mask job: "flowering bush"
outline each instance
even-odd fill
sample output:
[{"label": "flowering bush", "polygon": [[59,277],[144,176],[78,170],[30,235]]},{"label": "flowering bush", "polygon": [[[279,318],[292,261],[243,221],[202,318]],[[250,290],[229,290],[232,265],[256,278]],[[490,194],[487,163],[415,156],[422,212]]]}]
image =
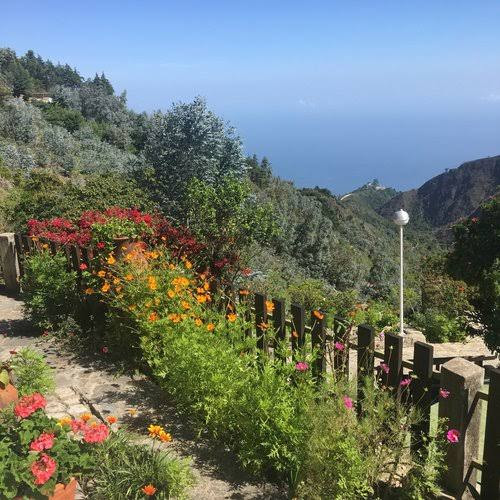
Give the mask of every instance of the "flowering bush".
[{"label": "flowering bush", "polygon": [[108,438],[109,429],[105,424],[68,420],[58,422],[48,417],[44,411],[46,400],[40,393],[34,393],[21,398],[14,408],[8,408],[0,411],[0,496],[7,499],[22,496],[37,497],[41,494],[48,496],[52,493],[57,483],[67,484],[72,477],[78,477],[82,474],[91,470],[92,464],[92,447]]}]

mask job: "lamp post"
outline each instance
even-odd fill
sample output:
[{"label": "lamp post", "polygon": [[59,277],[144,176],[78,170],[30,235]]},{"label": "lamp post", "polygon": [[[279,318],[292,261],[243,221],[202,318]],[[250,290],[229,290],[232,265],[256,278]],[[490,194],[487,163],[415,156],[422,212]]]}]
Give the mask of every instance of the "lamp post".
[{"label": "lamp post", "polygon": [[404,336],[403,319],[403,295],[404,285],[403,244],[403,228],[409,221],[409,214],[401,208],[393,214],[393,221],[400,229],[400,334]]}]

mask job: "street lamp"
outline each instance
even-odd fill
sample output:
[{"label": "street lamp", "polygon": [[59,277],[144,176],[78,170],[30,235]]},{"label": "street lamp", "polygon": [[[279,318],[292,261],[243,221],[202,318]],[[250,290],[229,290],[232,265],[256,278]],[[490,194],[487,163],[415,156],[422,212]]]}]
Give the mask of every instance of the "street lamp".
[{"label": "street lamp", "polygon": [[404,334],[403,321],[403,295],[404,285],[403,262],[403,228],[409,221],[409,214],[402,209],[400,209],[394,213],[393,218],[394,223],[399,226],[400,230],[400,334],[403,335]]}]

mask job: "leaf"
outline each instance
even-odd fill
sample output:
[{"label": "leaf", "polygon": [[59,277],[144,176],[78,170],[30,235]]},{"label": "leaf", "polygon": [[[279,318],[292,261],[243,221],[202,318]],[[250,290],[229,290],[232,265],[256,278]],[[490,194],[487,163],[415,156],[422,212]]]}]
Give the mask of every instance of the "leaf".
[{"label": "leaf", "polygon": [[0,371],[0,388],[5,389],[9,383],[10,381],[10,379],[8,371],[5,369],[4,369]]}]

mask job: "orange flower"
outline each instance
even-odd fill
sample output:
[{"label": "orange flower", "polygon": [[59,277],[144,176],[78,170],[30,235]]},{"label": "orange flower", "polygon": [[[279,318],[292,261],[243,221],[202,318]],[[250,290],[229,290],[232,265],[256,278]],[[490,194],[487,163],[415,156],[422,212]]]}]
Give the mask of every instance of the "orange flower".
[{"label": "orange flower", "polygon": [[131,312],[132,311],[136,309],[136,305],[134,304],[132,304],[128,306],[128,308]]},{"label": "orange flower", "polygon": [[186,269],[191,269],[192,267],[192,263],[189,261],[187,260],[184,262]]},{"label": "orange flower", "polygon": [[269,300],[266,300],[266,307],[268,312],[273,312],[275,308],[275,306],[273,302]]},{"label": "orange flower", "polygon": [[245,296],[249,295],[249,290],[245,289],[241,289],[240,291],[239,289],[239,294]]},{"label": "orange flower", "polygon": [[197,295],[197,297],[196,298],[199,303],[205,303],[207,300],[207,296],[205,295]]},{"label": "orange flower", "polygon": [[227,315],[227,318],[229,322],[234,322],[237,318],[237,314],[235,313],[231,313]]},{"label": "orange flower", "polygon": [[58,420],[58,425],[62,427],[62,426],[69,425],[72,421],[73,420],[69,417],[63,417]]},{"label": "orange flower", "polygon": [[157,491],[155,487],[151,484],[147,484],[149,485],[145,485],[141,490],[146,496],[153,496],[156,492]]},{"label": "orange flower", "polygon": [[118,278],[116,276],[113,280],[113,284],[116,285],[120,284],[121,282],[122,281]]},{"label": "orange flower", "polygon": [[168,297],[170,298],[174,298],[176,294],[175,294],[174,290],[170,289],[167,292]]},{"label": "orange flower", "polygon": [[94,290],[91,288],[86,288],[85,290],[85,294],[90,295],[94,293]]},{"label": "orange flower", "polygon": [[295,331],[292,331],[292,337],[297,338],[298,338],[298,335],[297,331],[293,330]]},{"label": "orange flower", "polygon": [[172,440],[171,434],[166,432],[163,429],[159,432],[158,437],[162,442],[171,442]]},{"label": "orange flower", "polygon": [[49,247],[50,246],[46,243],[44,243],[43,245],[42,243],[42,248],[44,249],[48,249]]},{"label": "orange flower", "polygon": [[97,274],[99,277],[104,278],[106,276],[106,272],[104,270],[100,270]]},{"label": "orange flower", "polygon": [[171,263],[169,265],[169,269],[172,270],[176,269],[175,268],[175,265]]},{"label": "orange flower", "polygon": [[189,279],[183,276],[181,276],[176,278],[175,277],[172,281],[172,284],[178,286],[185,287],[189,285]]},{"label": "orange flower", "polygon": [[101,291],[106,293],[107,292],[108,292],[110,288],[110,284],[107,282],[105,282],[101,288]]},{"label": "orange flower", "polygon": [[158,318],[158,317],[157,313],[153,311],[154,312],[151,312],[148,318],[149,321],[152,322],[156,321]]},{"label": "orange flower", "polygon": [[107,422],[111,425],[115,424],[117,421],[118,420],[116,416],[111,415],[106,418]]},{"label": "orange flower", "polygon": [[120,293],[121,292],[123,288],[122,286],[118,286],[117,288],[116,286],[116,293]]},{"label": "orange flower", "polygon": [[313,314],[316,318],[321,320],[322,319],[324,318],[324,314],[323,314],[319,311],[314,309]]},{"label": "orange flower", "polygon": [[152,424],[148,426],[148,430],[150,437],[154,438],[158,436],[163,430],[161,426]]},{"label": "orange flower", "polygon": [[109,255],[109,257],[107,259],[107,263],[110,265],[114,264],[116,261],[116,259],[112,256],[114,255]]},{"label": "orange flower", "polygon": [[39,238],[35,236],[32,236],[31,239],[33,241],[38,241]]},{"label": "orange flower", "polygon": [[179,314],[175,313],[172,313],[168,315],[168,320],[169,318],[172,322],[177,323],[181,321],[181,316]]},{"label": "orange flower", "polygon": [[198,286],[196,290],[198,294],[204,294],[205,292],[204,288],[199,287]]},{"label": "orange flower", "polygon": [[159,257],[159,253],[155,251],[153,251],[149,253],[150,258],[153,259],[157,259]]},{"label": "orange flower", "polygon": [[132,281],[134,277],[133,276],[133,275],[129,273],[125,276],[125,280],[130,281]]},{"label": "orange flower", "polygon": [[155,277],[153,276],[149,276],[148,279],[148,287],[153,291],[157,289],[157,282]]},{"label": "orange flower", "polygon": [[195,321],[196,326],[201,326],[203,323],[201,319],[200,318],[196,318]]},{"label": "orange flower", "polygon": [[83,413],[80,417],[82,421],[87,422],[92,418],[92,415],[89,413]]},{"label": "orange flower", "polygon": [[186,301],[181,301],[181,305],[183,309],[188,310],[190,309],[190,304]]},{"label": "orange flower", "polygon": [[207,323],[207,330],[209,331],[213,331],[215,329],[215,325],[213,323],[209,323],[208,325]]},{"label": "orange flower", "polygon": [[209,290],[210,286],[208,282],[206,282],[203,284],[203,288],[207,291]]}]

